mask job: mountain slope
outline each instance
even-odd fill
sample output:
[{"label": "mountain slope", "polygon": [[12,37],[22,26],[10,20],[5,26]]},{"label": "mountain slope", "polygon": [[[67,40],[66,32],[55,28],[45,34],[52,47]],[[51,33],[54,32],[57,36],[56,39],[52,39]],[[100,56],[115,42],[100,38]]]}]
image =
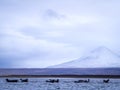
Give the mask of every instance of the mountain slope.
[{"label": "mountain slope", "polygon": [[78,59],[74,60],[72,60],[72,61],[57,65],[49,67],[52,68],[94,68],[99,67],[97,68],[102,67],[120,67],[120,56],[116,54],[109,49],[105,47],[101,47],[97,48],[89,53],[89,55],[87,55]]}]

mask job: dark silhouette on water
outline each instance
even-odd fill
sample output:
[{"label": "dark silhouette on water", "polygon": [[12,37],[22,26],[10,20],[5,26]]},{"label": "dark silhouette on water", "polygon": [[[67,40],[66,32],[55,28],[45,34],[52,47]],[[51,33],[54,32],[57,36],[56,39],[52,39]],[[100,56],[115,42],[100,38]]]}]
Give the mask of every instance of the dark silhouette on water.
[{"label": "dark silhouette on water", "polygon": [[110,80],[108,78],[107,80],[103,80],[104,83],[109,83]]},{"label": "dark silhouette on water", "polygon": [[18,82],[18,80],[16,79],[12,80],[6,79],[6,82]]},{"label": "dark silhouette on water", "polygon": [[74,83],[86,83],[90,82],[89,78],[88,80],[82,80],[74,81]]},{"label": "dark silhouette on water", "polygon": [[58,83],[59,81],[59,79],[54,80],[56,79],[48,79],[50,80],[46,80],[46,82],[54,83]]},{"label": "dark silhouette on water", "polygon": [[28,82],[28,79],[20,79],[22,83],[23,82]]}]

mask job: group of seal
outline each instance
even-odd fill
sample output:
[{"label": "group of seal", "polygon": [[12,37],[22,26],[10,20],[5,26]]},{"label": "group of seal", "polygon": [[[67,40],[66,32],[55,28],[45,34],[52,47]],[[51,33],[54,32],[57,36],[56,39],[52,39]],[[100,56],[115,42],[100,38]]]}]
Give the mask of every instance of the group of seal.
[{"label": "group of seal", "polygon": [[[6,82],[19,82],[19,80],[17,79],[6,79]],[[20,79],[21,82],[28,82],[28,79]]]}]

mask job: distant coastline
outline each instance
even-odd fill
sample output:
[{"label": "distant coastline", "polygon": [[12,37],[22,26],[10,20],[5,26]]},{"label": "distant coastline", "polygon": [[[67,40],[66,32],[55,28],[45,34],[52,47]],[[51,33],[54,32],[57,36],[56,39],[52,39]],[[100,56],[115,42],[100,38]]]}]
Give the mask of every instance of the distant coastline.
[{"label": "distant coastline", "polygon": [[30,69],[26,68],[28,69],[22,68],[18,69],[0,69],[0,75],[1,79],[3,77],[19,77],[17,78],[21,77],[34,78],[50,78],[48,77],[55,78],[120,78],[120,68],[28,68]]}]

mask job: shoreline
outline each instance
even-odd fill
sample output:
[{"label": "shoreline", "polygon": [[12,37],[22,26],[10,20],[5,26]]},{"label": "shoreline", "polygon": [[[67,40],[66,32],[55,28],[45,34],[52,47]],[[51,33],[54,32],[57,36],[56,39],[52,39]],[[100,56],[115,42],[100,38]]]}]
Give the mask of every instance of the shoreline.
[{"label": "shoreline", "polygon": [[15,78],[13,77],[18,78],[109,78],[120,79],[120,75],[1,75],[0,78]]}]

